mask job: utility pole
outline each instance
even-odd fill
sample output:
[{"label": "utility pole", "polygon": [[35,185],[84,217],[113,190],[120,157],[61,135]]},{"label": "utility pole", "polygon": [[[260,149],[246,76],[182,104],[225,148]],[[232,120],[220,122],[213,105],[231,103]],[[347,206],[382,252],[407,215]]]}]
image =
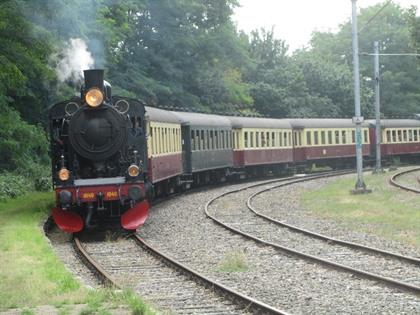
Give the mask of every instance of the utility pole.
[{"label": "utility pole", "polygon": [[375,89],[375,105],[376,127],[376,163],[374,173],[382,173],[383,171],[381,164],[381,133],[380,110],[380,81],[379,83],[380,78],[379,71],[380,71],[379,64],[379,45],[378,41],[374,41],[374,67]]},{"label": "utility pole", "polygon": [[354,79],[355,108],[355,117],[353,117],[353,121],[356,126],[355,130],[356,138],[356,153],[357,175],[357,180],[355,186],[355,188],[352,192],[355,194],[361,194],[371,192],[365,188],[366,186],[363,180],[363,165],[362,144],[363,146],[362,138],[362,134],[361,125],[363,122],[363,117],[361,116],[360,99],[360,86],[359,63],[358,41],[357,18],[357,8],[356,4],[357,0],[352,0],[352,35],[353,57]]}]

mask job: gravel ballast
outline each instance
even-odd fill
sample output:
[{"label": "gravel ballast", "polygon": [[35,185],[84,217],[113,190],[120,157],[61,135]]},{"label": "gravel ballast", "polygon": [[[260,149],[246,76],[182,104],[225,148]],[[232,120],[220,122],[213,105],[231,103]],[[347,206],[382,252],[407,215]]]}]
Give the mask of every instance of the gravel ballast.
[{"label": "gravel ballast", "polygon": [[[197,270],[225,284],[278,308],[294,313],[376,313],[393,314],[398,313],[415,314],[420,312],[420,299],[413,295],[379,285],[374,282],[358,278],[350,274],[336,271],[289,256],[271,248],[259,245],[234,234],[215,224],[209,219],[205,217],[203,209],[205,202],[213,196],[235,188],[236,187],[222,187],[206,192],[204,191],[185,195],[163,203],[154,208],[149,220],[139,233],[147,241]],[[239,272],[221,272],[221,265],[228,255],[239,251],[246,261],[247,271]],[[288,187],[286,191],[280,190],[274,194],[276,200],[282,200],[284,211],[293,211],[292,205],[298,208],[298,188],[294,185]],[[235,215],[235,207],[244,207],[246,199],[234,196],[226,200],[221,200],[219,206],[224,216]],[[322,232],[337,229],[337,223],[320,220],[318,224]],[[328,179],[301,184],[303,190],[315,188],[333,179]],[[384,248],[384,243],[374,236],[373,246]],[[343,234],[350,235],[351,230],[344,232],[342,228],[338,228],[341,233],[337,237]],[[413,253],[413,249],[402,249],[396,251]],[[356,233],[357,238],[352,240],[360,240],[362,233]],[[312,227],[312,222],[308,222],[306,228]],[[369,245],[369,237],[363,237]],[[393,249],[400,249],[396,243]],[[266,195],[264,201],[270,202]],[[299,222],[307,220],[301,217]],[[320,224],[329,225],[322,228]],[[293,216],[297,220],[299,215]]]}]

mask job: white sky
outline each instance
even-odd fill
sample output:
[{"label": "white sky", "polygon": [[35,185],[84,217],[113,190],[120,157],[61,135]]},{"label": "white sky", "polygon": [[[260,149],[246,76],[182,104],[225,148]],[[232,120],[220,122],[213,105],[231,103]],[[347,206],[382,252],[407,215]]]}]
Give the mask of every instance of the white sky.
[{"label": "white sky", "polygon": [[[285,40],[292,52],[295,49],[307,46],[312,32],[316,30],[321,31],[337,31],[339,24],[351,19],[351,0],[239,0],[241,7],[237,8],[233,18],[239,29],[248,33],[255,29],[259,29],[263,27],[270,30],[273,25],[276,37]],[[385,2],[385,0],[358,0],[357,3],[358,8],[362,8]],[[420,6],[420,0],[394,0],[394,2],[399,4],[405,8],[411,5]]]}]

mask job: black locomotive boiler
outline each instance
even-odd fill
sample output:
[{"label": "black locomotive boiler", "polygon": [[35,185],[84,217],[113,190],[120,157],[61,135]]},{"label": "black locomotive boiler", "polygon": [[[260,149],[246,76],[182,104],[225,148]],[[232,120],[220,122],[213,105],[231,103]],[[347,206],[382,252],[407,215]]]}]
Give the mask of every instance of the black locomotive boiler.
[{"label": "black locomotive boiler", "polygon": [[52,174],[56,197],[56,205],[52,210],[53,219],[59,228],[68,232],[77,232],[96,223],[113,218],[119,218],[121,226],[128,230],[134,230],[145,222],[149,209],[147,197],[150,186],[147,181],[147,148],[145,126],[145,105],[137,100],[112,95],[110,84],[104,81],[104,70],[85,70],[84,75],[85,82],[81,89],[80,96],[54,105],[49,109],[50,132],[52,159]]}]

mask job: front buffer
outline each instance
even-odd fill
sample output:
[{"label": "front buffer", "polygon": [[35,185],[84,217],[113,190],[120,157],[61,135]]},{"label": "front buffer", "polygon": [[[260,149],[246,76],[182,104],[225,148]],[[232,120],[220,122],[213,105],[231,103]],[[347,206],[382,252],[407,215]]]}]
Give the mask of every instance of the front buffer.
[{"label": "front buffer", "polygon": [[150,206],[148,201],[145,198],[146,195],[143,183],[125,183],[123,184],[80,186],[62,187],[56,188],[56,206],[52,210],[52,216],[54,221],[61,230],[71,233],[75,233],[87,228],[91,227],[91,220],[101,218],[120,217],[120,223],[123,228],[127,230],[135,230],[144,224],[148,216]]}]

